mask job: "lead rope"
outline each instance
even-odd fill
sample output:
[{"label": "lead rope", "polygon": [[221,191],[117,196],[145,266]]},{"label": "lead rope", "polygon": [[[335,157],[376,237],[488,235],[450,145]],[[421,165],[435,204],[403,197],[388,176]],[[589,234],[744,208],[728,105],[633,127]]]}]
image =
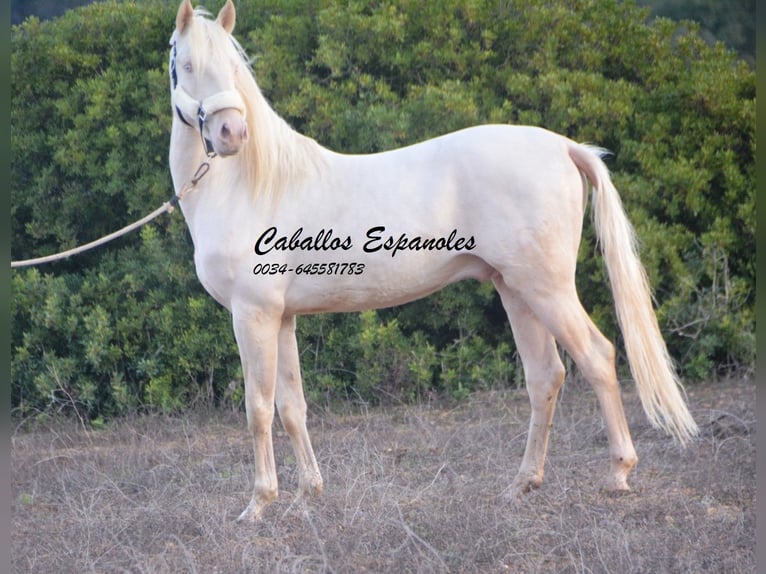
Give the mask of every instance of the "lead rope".
[{"label": "lead rope", "polygon": [[141,219],[123,228],[94,241],[60,253],[37,258],[11,262],[11,268],[30,266],[38,265],[66,258],[92,249],[128,233],[148,223],[165,212],[171,213],[183,198],[196,187],[197,183],[207,174],[210,168],[210,161],[216,156],[208,153],[208,159],[200,164],[193,177],[180,191],[154,211]]}]

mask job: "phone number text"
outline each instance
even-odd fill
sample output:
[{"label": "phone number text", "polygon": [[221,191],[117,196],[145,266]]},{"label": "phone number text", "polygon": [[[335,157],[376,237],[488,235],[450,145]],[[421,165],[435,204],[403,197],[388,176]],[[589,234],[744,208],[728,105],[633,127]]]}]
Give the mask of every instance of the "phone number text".
[{"label": "phone number text", "polygon": [[332,262],[328,263],[314,263],[300,264],[296,266],[290,266],[286,264],[274,263],[259,263],[254,266],[252,271],[254,275],[283,275],[287,273],[294,273],[297,275],[361,275],[364,271],[365,267],[365,263],[349,262]]}]

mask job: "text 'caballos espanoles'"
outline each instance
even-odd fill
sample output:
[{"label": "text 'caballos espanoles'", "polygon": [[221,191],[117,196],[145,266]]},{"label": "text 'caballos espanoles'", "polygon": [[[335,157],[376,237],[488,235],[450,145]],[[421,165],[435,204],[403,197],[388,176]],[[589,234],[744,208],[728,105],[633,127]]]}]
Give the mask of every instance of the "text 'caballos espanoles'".
[{"label": "text 'caballos espanoles'", "polygon": [[[458,235],[457,229],[453,229],[449,234],[437,237],[411,236],[406,233],[396,235],[386,234],[386,226],[377,226],[367,229],[361,249],[366,253],[387,252],[394,258],[401,251],[471,251],[477,246],[473,236],[466,238]],[[304,228],[300,227],[291,234],[281,235],[275,225],[265,230],[255,242],[254,250],[257,255],[266,255],[275,251],[347,251],[353,249],[354,241],[351,236],[336,234],[332,228],[319,230],[316,234],[304,234]]]}]

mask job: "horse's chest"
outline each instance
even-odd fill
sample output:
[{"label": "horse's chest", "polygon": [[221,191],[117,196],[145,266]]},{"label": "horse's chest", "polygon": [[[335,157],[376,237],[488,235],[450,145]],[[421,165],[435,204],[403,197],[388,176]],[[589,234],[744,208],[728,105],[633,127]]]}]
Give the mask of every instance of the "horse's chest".
[{"label": "horse's chest", "polygon": [[225,256],[223,257],[215,252],[196,250],[194,258],[196,273],[200,282],[207,292],[212,296],[221,304],[228,308],[230,307],[231,292],[233,283],[230,265]]}]

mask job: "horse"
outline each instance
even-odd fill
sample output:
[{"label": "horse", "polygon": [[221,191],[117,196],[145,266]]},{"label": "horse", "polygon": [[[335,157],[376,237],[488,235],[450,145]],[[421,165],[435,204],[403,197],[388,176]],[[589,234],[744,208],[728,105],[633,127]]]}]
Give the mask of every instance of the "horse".
[{"label": "horse", "polygon": [[609,459],[605,488],[628,491],[627,477],[637,462],[617,381],[614,346],[595,326],[580,302],[575,285],[576,261],[589,194],[597,237],[605,261],[630,368],[648,421],[684,444],[699,432],[687,405],[653,309],[649,284],[637,252],[636,237],[603,159],[604,151],[535,126],[489,125],[471,127],[400,149],[365,155],[335,153],[291,128],[273,109],[260,91],[244,50],[233,36],[236,18],[234,4],[228,0],[216,17],[184,0],[177,11],[169,58],[172,113],[169,164],[176,196],[192,237],[196,272],[206,291],[230,312],[243,368],[246,415],[254,453],[253,496],[238,521],[258,521],[278,493],[272,438],[275,406],[295,453],[299,475],[298,499],[322,493],[323,481],[309,437],[296,334],[298,315],[389,307],[424,297],[451,283],[468,278],[492,282],[506,312],[521,361],[532,413],[524,452],[517,474],[507,490],[514,499],[542,484],[548,441],[558,394],[566,375],[557,344],[564,348],[597,395],[608,439]]}]

